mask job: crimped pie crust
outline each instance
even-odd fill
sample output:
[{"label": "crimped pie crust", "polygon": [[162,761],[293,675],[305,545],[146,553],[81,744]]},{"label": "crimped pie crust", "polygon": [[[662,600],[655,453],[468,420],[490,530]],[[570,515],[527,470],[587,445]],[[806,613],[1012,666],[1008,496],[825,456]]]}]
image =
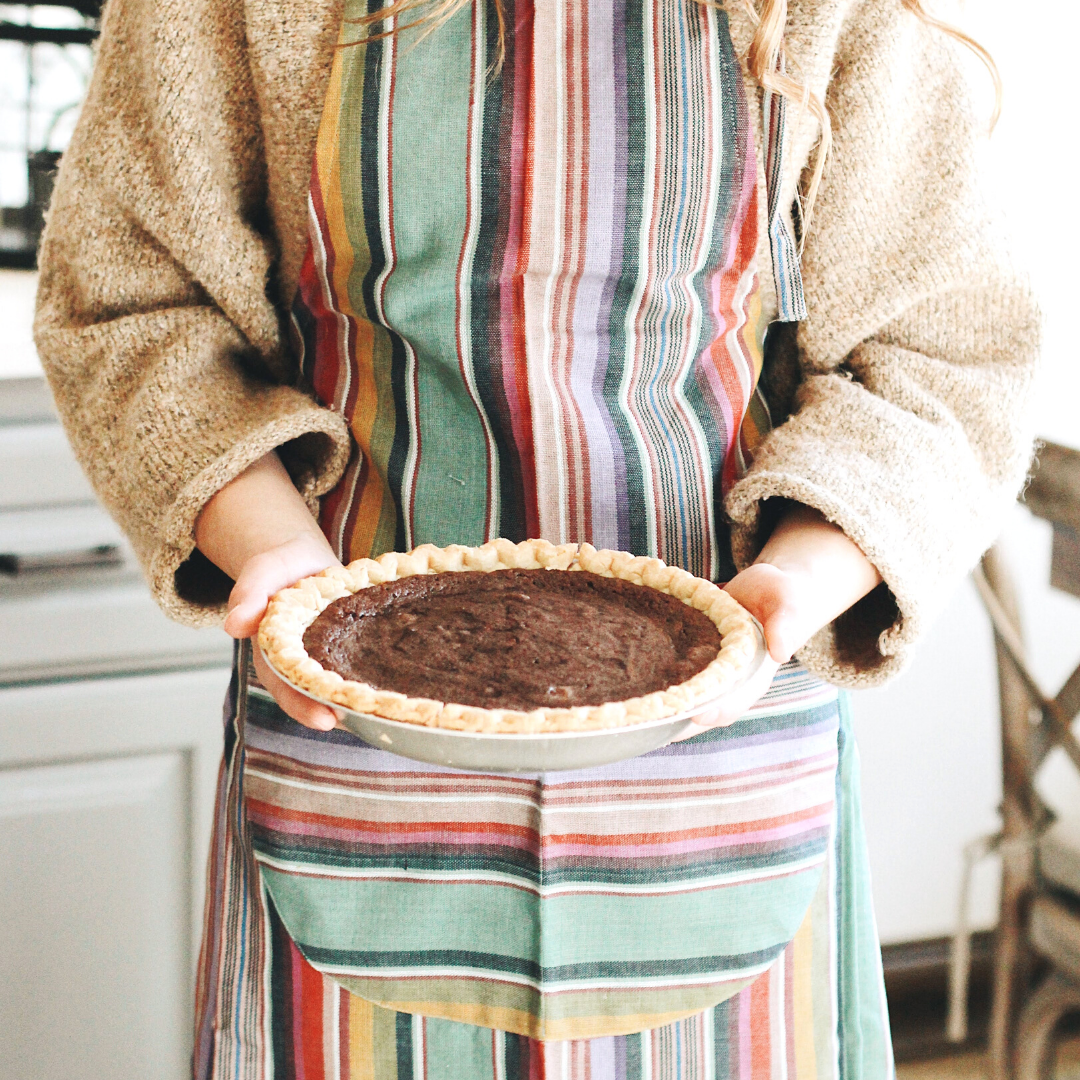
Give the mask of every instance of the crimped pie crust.
[{"label": "crimped pie crust", "polygon": [[[306,692],[354,711],[427,726],[483,733],[549,733],[623,727],[683,713],[724,694],[740,679],[758,650],[758,635],[751,616],[731,596],[712,583],[656,559],[596,548],[588,544],[554,545],[544,540],[529,540],[516,544],[501,538],[477,547],[423,545],[406,554],[392,553],[328,569],[274,595],[258,631],[258,645],[277,672]],[[642,696],[595,706],[544,707],[531,710],[491,709],[414,697],[343,678],[308,655],[302,637],[315,618],[333,601],[367,587],[414,575],[463,571],[493,571],[512,568],[591,572],[600,576],[620,578],[670,594],[706,614],[717,627],[723,641],[717,656],[704,669],[680,684]]]}]

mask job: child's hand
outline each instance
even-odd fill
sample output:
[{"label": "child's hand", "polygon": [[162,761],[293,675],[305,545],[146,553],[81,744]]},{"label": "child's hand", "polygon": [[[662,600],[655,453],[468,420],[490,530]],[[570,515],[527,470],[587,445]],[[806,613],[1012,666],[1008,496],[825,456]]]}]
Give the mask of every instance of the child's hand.
[{"label": "child's hand", "polygon": [[[816,632],[869,592],[881,579],[875,567],[844,533],[808,507],[791,504],[754,564],[736,576],[725,588],[763,625],[769,653],[757,674],[718,710],[696,721],[701,729],[733,723],[767,690],[775,671]],[[276,454],[270,452],[211,498],[195,525],[199,549],[237,582],[230,596],[225,630],[237,639],[254,636],[272,594],[339,561],[296,490]],[[301,695],[270,672],[256,649],[254,663],[261,682],[287,714],[308,727],[326,731],[336,726],[335,711]]]},{"label": "child's hand", "polygon": [[[255,636],[271,596],[301,579],[338,563],[325,541],[321,545],[308,536],[301,536],[251,557],[242,568],[229,598],[229,612],[224,625],[226,632],[239,639]],[[333,710],[308,698],[291,687],[270,670],[257,646],[253,650],[253,663],[259,680],[288,715],[302,724],[316,730],[330,730],[336,725],[337,717]]]},{"label": "child's hand", "polygon": [[[255,636],[272,594],[339,562],[276,455],[272,453],[259,460],[214,496],[203,510],[196,524],[196,538],[201,551],[235,580],[225,624],[226,631],[237,639]],[[255,648],[254,665],[261,683],[289,716],[308,727],[318,730],[331,730],[338,720],[333,710],[302,695],[273,674]]]},{"label": "child's hand", "polygon": [[[716,712],[704,715],[695,722],[702,728],[728,725],[740,717],[767,689],[779,665],[787,661],[816,633],[872,590],[881,581],[880,574],[855,543],[819,513],[799,504],[790,504],[755,563],[735,576],[725,588],[762,624],[769,654],[760,671]],[[700,732],[692,730],[686,739]]]}]

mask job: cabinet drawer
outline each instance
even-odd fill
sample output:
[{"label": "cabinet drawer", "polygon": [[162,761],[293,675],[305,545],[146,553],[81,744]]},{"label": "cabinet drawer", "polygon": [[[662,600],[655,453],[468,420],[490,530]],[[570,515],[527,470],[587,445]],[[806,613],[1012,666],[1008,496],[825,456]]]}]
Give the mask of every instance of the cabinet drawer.
[{"label": "cabinet drawer", "polygon": [[162,669],[230,662],[232,641],[218,629],[191,629],[171,621],[157,608],[142,582],[129,582],[100,588],[47,590],[37,594],[3,597],[0,605],[0,683],[133,671],[145,668]]},{"label": "cabinet drawer", "polygon": [[46,422],[0,426],[0,509],[93,501],[94,495],[68,444],[62,429],[58,424]]}]

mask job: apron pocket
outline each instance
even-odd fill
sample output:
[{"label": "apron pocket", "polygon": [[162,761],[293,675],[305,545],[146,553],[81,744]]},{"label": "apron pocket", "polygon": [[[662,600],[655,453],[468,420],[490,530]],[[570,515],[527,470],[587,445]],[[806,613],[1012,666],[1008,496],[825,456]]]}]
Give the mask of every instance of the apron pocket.
[{"label": "apron pocket", "polygon": [[741,721],[635,759],[595,769],[535,776],[475,774],[417,763],[369,746],[345,732],[315,733],[292,722],[256,684],[249,689],[243,786],[249,833],[263,881],[289,934],[309,963],[348,989],[385,1008],[460,1021],[545,1040],[590,1038],[646,1030],[701,1011],[737,993],[771,965],[801,925],[824,867],[833,829],[839,712],[836,692],[792,663],[780,671],[769,694]]}]

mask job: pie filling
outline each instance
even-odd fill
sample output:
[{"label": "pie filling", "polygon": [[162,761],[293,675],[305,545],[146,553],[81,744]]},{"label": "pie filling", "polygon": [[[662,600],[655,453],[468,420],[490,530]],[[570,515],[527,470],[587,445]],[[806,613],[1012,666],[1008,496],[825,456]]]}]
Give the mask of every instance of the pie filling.
[{"label": "pie filling", "polygon": [[483,707],[527,711],[541,707],[591,706],[645,695],[686,681],[713,661],[722,645],[719,632],[708,616],[666,593],[627,581],[584,572],[507,569],[490,572],[458,572],[411,576],[364,589],[330,603],[302,637],[309,656],[342,677],[413,697]]}]

